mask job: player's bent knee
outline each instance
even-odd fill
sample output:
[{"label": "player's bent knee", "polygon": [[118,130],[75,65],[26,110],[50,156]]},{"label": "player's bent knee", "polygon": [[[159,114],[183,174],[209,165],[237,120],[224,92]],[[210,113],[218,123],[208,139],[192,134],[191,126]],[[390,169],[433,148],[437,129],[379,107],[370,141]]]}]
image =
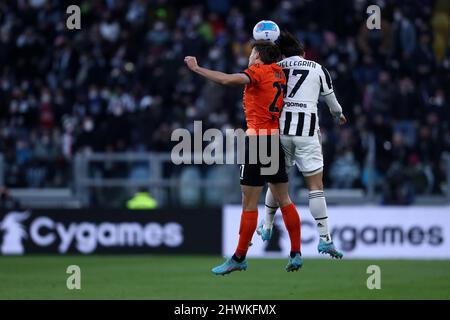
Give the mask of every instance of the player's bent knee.
[{"label": "player's bent knee", "polygon": [[323,183],[321,182],[317,182],[319,183],[309,183],[307,184],[308,186],[308,190],[310,191],[321,190],[325,189],[323,187]]},{"label": "player's bent knee", "polygon": [[269,183],[269,187],[275,200],[279,205],[281,207],[282,207],[291,203],[291,200],[289,196],[288,189],[288,183]]},{"label": "player's bent knee", "polygon": [[303,173],[308,186],[309,191],[310,190],[323,190],[323,176],[322,171],[323,173],[323,167],[314,171],[306,173]]},{"label": "player's bent knee", "polygon": [[288,194],[286,193],[287,194],[282,193],[284,194],[278,194],[275,196],[274,194],[274,198],[277,202],[280,208],[284,207],[284,206],[288,205],[292,202]]}]

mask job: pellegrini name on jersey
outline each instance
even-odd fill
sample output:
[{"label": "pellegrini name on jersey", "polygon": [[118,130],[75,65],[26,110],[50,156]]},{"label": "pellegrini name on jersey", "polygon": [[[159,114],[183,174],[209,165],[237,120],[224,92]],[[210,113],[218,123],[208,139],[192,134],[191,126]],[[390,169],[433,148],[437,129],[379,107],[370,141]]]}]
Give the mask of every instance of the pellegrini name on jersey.
[{"label": "pellegrini name on jersey", "polygon": [[285,60],[278,63],[278,65],[282,68],[287,68],[296,66],[300,67],[301,66],[311,67],[316,68],[316,63],[312,61],[306,60],[294,61],[290,60],[286,61]]}]

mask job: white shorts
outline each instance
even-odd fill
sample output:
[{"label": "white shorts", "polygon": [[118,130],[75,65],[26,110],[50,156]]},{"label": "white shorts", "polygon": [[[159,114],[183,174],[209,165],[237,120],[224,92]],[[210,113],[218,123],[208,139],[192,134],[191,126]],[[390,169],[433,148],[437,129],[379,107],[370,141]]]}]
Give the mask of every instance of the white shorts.
[{"label": "white shorts", "polygon": [[313,175],[322,171],[324,165],[323,160],[322,148],[320,138],[320,134],[317,134],[311,137],[309,136],[301,136],[281,135],[280,140],[285,153],[286,167],[287,170],[295,164],[296,164],[300,172],[305,176]]}]

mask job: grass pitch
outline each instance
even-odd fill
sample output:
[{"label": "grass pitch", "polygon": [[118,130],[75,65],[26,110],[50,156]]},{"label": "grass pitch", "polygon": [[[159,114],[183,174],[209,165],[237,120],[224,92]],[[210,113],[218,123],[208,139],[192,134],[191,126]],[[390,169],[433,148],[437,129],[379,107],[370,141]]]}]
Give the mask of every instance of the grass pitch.
[{"label": "grass pitch", "polygon": [[[284,269],[287,259],[279,260],[249,259],[249,267],[247,271],[233,273],[226,276],[215,276],[209,270],[224,260],[220,257],[198,256],[28,256],[26,257],[0,257],[0,299],[180,299],[184,300],[205,299],[224,299],[228,300],[247,299],[417,299],[450,299],[450,261],[405,261],[349,260],[315,260],[305,259],[303,268],[293,273],[287,273]],[[78,265],[81,269],[81,290],[67,290],[66,281],[69,276],[66,272],[68,265]],[[365,284],[369,276],[366,272],[368,265],[378,265],[381,269],[381,290],[369,290]]]}]

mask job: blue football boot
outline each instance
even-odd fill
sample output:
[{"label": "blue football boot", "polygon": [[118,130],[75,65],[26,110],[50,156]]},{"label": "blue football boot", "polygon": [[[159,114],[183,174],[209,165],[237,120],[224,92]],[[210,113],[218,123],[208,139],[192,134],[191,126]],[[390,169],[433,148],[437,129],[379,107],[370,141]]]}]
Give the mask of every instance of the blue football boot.
[{"label": "blue football boot", "polygon": [[213,268],[212,271],[215,275],[225,275],[230,273],[234,271],[240,271],[244,270],[244,272],[247,268],[247,261],[245,258],[244,261],[240,262],[235,261],[232,257],[230,257],[222,264]]},{"label": "blue football boot", "polygon": [[319,241],[318,248],[318,252],[324,254],[329,254],[332,258],[341,259],[342,259],[343,255],[342,253],[337,250],[333,243],[334,242],[326,243],[324,240],[320,239]]},{"label": "blue football boot", "polygon": [[272,233],[272,228],[268,229],[265,229],[264,226],[264,220],[261,220],[261,221],[256,230],[257,234],[260,235],[263,241],[268,241],[271,239]]},{"label": "blue football boot", "polygon": [[301,256],[302,255],[298,253],[293,257],[289,257],[288,263],[285,269],[286,269],[287,272],[299,271],[297,270],[302,267],[303,263],[303,261]]}]

